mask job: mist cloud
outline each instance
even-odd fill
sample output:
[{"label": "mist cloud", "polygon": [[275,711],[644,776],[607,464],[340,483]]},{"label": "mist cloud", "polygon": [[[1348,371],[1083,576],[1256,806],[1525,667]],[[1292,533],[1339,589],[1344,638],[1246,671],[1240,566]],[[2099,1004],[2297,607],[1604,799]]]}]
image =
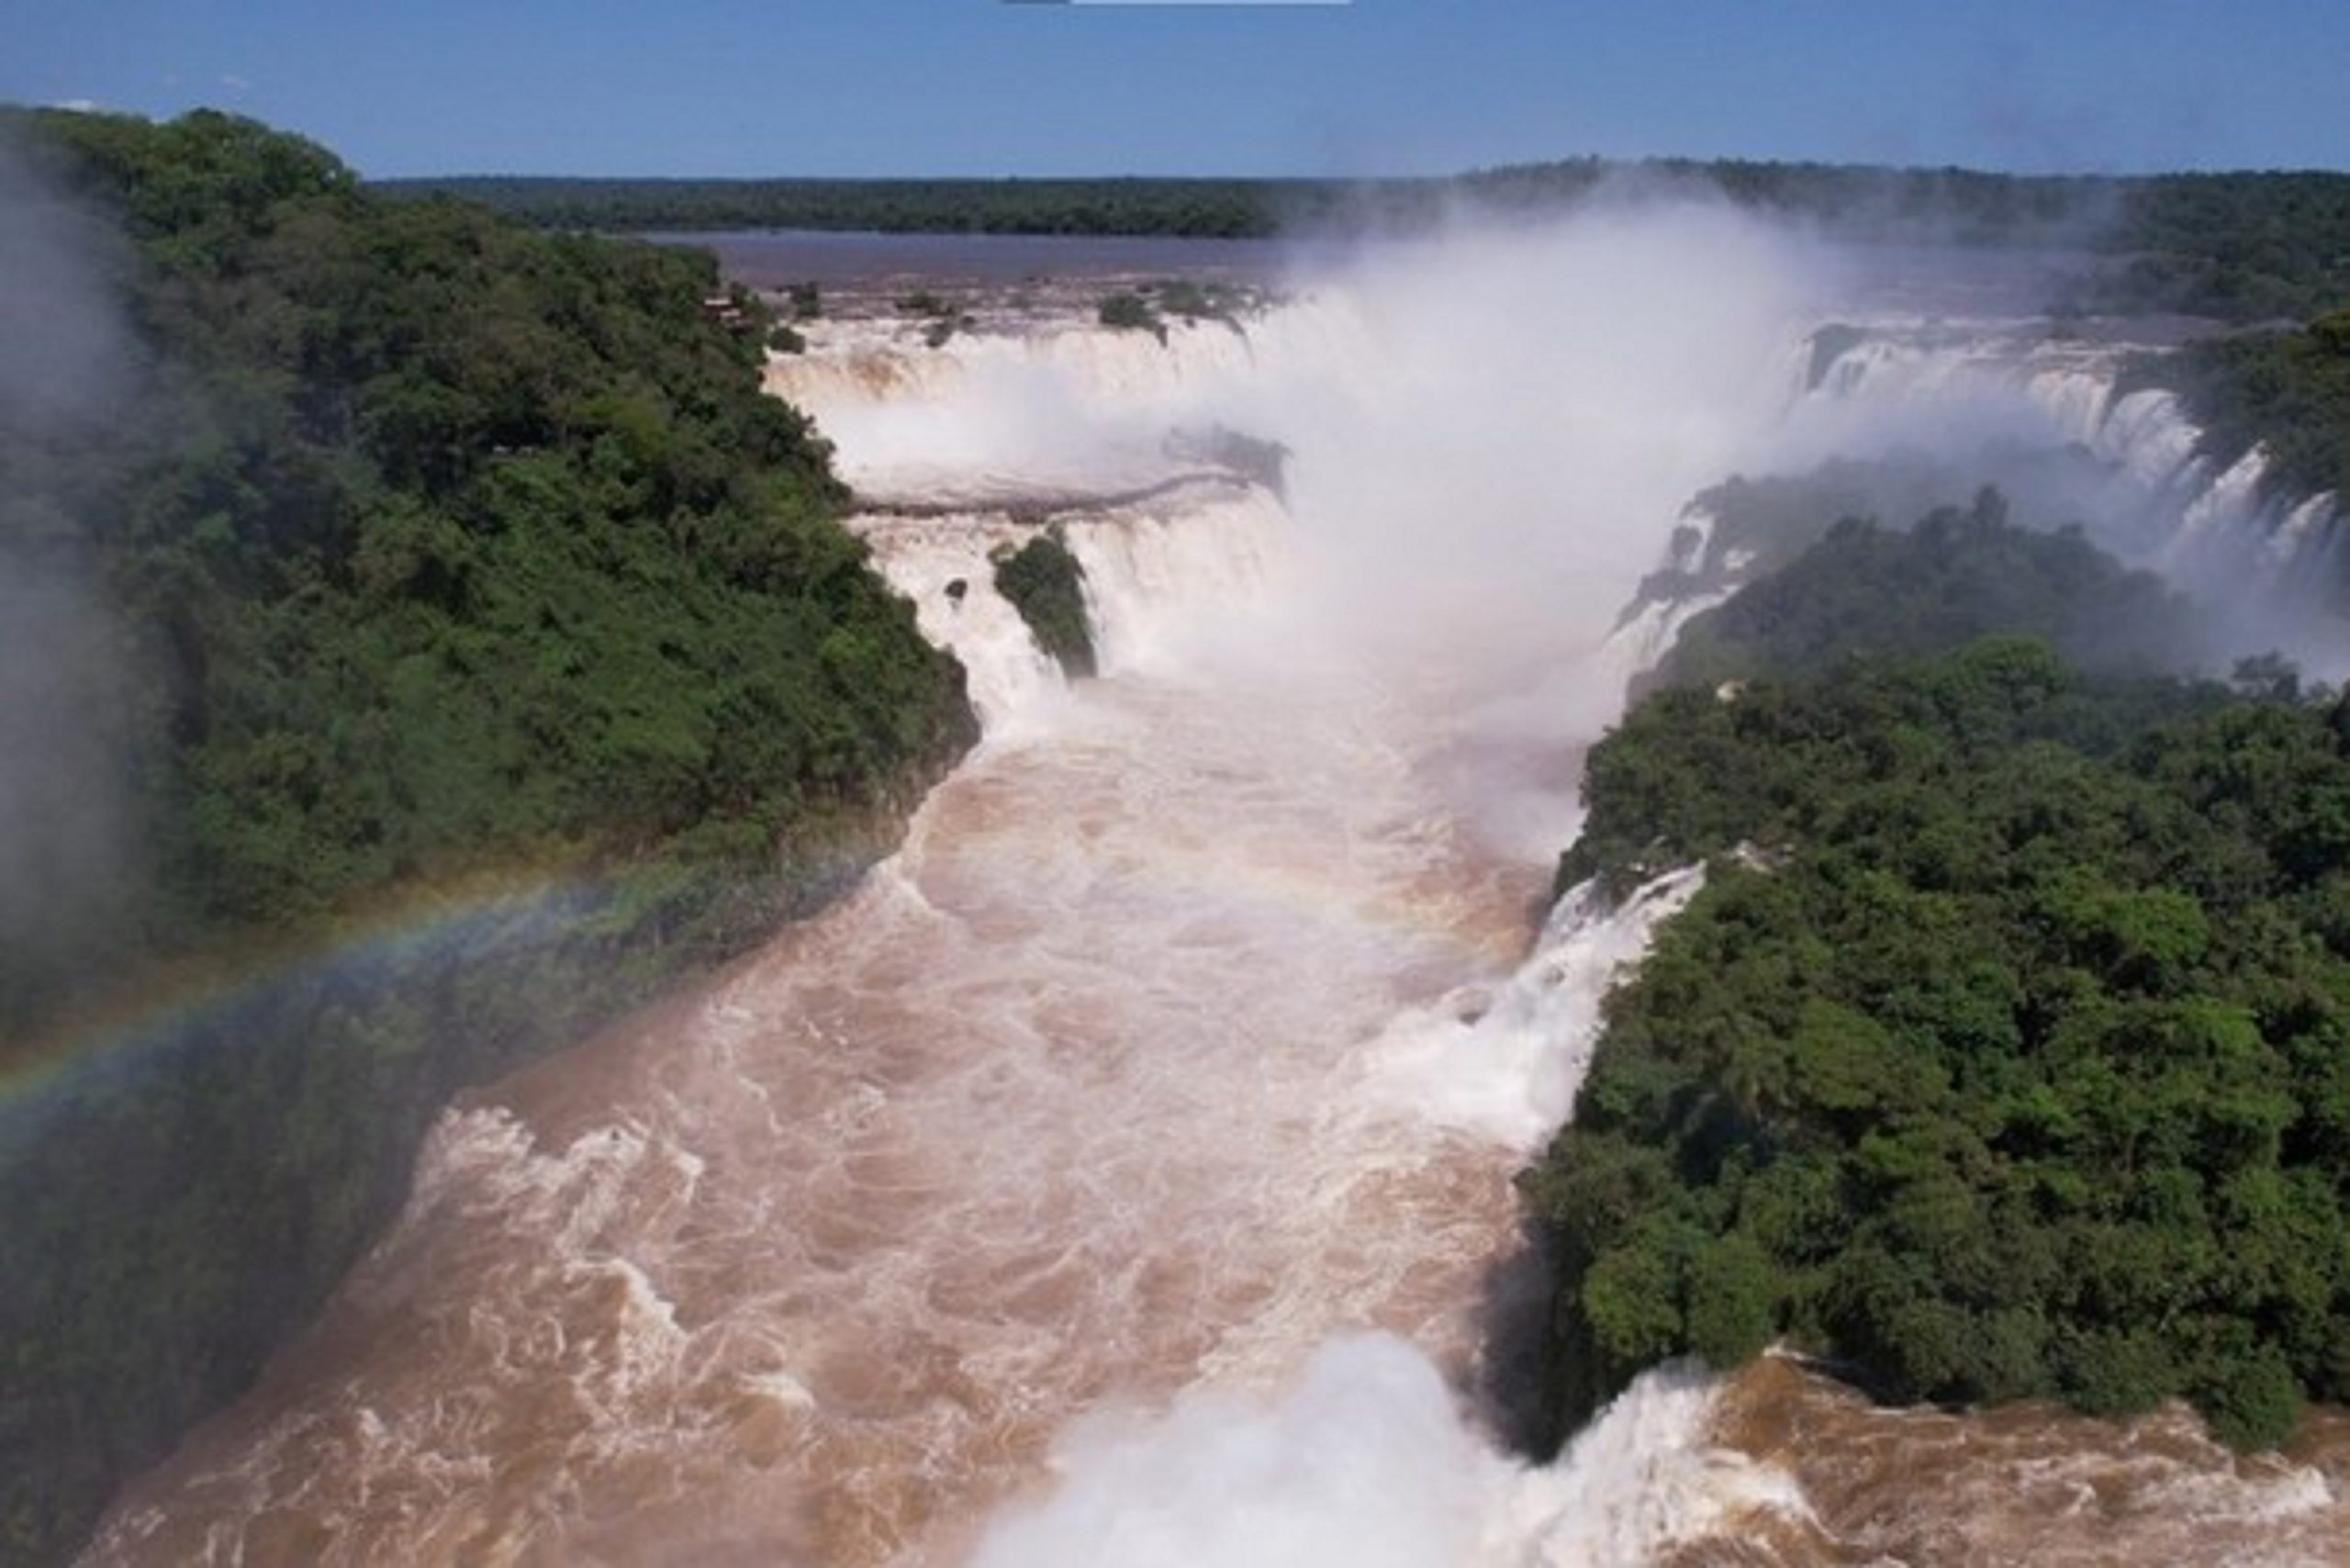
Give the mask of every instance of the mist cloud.
[{"label": "mist cloud", "polygon": [[1712,1449],[1706,1437],[1716,1382],[1691,1363],[1673,1363],[1647,1371],[1549,1466],[1528,1467],[1500,1457],[1460,1414],[1434,1365],[1408,1344],[1387,1335],[1360,1334],[1330,1340],[1279,1400],[1262,1404],[1211,1390],[1191,1393],[1160,1417],[1112,1413],[1078,1423],[1055,1453],[1060,1482],[1050,1497],[1004,1511],[987,1533],[970,1568],[1296,1568],[1303,1564],[1343,1564],[1347,1568],[1587,1568],[1658,1560],[1673,1543],[1708,1537],[1732,1517],[1801,1513],[1802,1494],[1783,1472]]},{"label": "mist cloud", "polygon": [[1718,204],[1638,201],[1596,205],[1565,220],[1536,227],[1461,225],[1430,244],[1373,248],[1335,281],[1377,352],[1368,374],[1303,392],[1295,426],[1279,433],[1293,448],[1292,491],[1301,529],[1324,546],[1342,591],[1372,617],[1395,626],[1457,630],[1506,647],[1514,658],[1555,640],[1558,627],[1604,627],[1658,555],[1684,503],[1703,484],[1748,460],[1784,407],[1790,334],[1828,275],[1823,255],[1785,232]]},{"label": "mist cloud", "polygon": [[15,1022],[10,1006],[54,986],[62,968],[93,955],[130,906],[135,855],[129,767],[129,685],[122,629],[89,565],[85,524],[62,505],[48,465],[62,453],[70,460],[124,412],[133,367],[133,340],[106,287],[101,225],[45,184],[18,150],[0,147],[0,1028]]},{"label": "mist cloud", "polygon": [[1318,1353],[1292,1394],[1269,1407],[1205,1391],[1184,1399],[1162,1419],[1100,1416],[1075,1428],[1059,1455],[1066,1483],[1049,1504],[1001,1519],[973,1560],[973,1568],[1286,1568],[1311,1563],[1348,1564],[1349,1568],[1415,1568],[1471,1560],[1490,1487],[1501,1466],[1457,1417],[1434,1367],[1401,1341],[1369,1336],[1335,1341]]},{"label": "mist cloud", "polygon": [[50,188],[19,151],[0,139],[0,274],[7,283],[0,291],[0,420],[8,432],[42,438],[98,422],[117,404],[129,383],[133,343],[104,281],[105,230],[93,217]]}]

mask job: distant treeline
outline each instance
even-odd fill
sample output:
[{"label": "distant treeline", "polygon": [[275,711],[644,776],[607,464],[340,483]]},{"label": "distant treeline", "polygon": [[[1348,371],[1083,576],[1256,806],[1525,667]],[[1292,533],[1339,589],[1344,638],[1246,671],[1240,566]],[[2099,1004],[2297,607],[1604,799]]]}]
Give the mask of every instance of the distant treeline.
[{"label": "distant treeline", "polygon": [[485,176],[377,182],[374,188],[391,196],[443,194],[467,198],[540,227],[618,231],[707,231],[787,228],[846,231],[1167,236],[1236,238],[1268,236],[1281,230],[1293,199],[1308,211],[1319,186],[1312,182],[1219,179],[824,180],[603,179]]},{"label": "distant treeline", "polygon": [[2234,320],[2310,316],[2350,302],[2350,174],[2245,173],[2132,177],[2007,175],[1958,169],[1904,170],[1810,163],[1673,160],[1625,163],[1583,159],[1495,168],[1452,177],[1347,182],[1297,179],[587,179],[495,176],[379,182],[386,195],[456,194],[541,227],[620,231],[770,229],[1233,238],[1414,231],[1465,207],[1514,215],[1551,210],[1610,191],[1681,186],[1718,191],[1743,206],[1799,218],[1841,236],[1872,241],[2079,247],[2109,258],[2065,303],[2085,311],[2174,311]]}]

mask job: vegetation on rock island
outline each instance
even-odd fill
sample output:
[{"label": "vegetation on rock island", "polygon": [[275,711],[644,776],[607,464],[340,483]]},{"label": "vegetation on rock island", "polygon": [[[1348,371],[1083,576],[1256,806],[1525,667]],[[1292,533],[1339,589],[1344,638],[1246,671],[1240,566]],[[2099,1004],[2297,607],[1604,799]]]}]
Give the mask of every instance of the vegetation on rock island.
[{"label": "vegetation on rock island", "polygon": [[1022,617],[1038,644],[1072,678],[1091,678],[1097,673],[1097,660],[1085,605],[1083,567],[1056,528],[1046,528],[1014,549],[1002,549],[994,565],[994,583],[999,591]]}]

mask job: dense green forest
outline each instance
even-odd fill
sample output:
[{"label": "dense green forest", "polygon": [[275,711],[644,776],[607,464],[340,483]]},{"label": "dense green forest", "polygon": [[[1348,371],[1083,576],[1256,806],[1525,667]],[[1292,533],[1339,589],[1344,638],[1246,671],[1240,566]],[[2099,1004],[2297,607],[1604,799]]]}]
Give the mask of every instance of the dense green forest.
[{"label": "dense green forest", "polygon": [[[1684,509],[1662,566],[1644,577],[1622,613],[1626,622],[1655,603],[1673,604],[1729,590],[1783,570],[1842,520],[1919,516],[1967,493],[1968,472],[1916,454],[1892,458],[1835,458],[1796,475],[1735,475],[1698,493]],[[2004,465],[2018,469],[2022,454]]]},{"label": "dense green forest", "polygon": [[2240,323],[2307,319],[2350,305],[2350,174],[2329,172],[2170,174],[2125,183],[2121,221],[2097,241],[2127,263],[2084,291],[2084,303],[2092,308],[2121,312],[2170,310]]},{"label": "dense green forest", "polygon": [[[1727,1367],[1783,1338],[1887,1399],[1969,1403],[2038,1394],[2114,1414],[2186,1396],[2231,1443],[2265,1446],[2286,1435],[2305,1398],[2350,1398],[2350,710],[2269,659],[2243,666],[2234,685],[2079,672],[2040,640],[1995,635],[2014,614],[2042,633],[2043,593],[2088,573],[2096,594],[2154,608],[2157,596],[2110,566],[2086,566],[2078,539],[2026,539],[1985,510],[1898,535],[1855,524],[1834,528],[1785,575],[1718,607],[1694,643],[1699,685],[1673,684],[1640,701],[1588,760],[1588,824],[1561,872],[1623,889],[1664,868],[1706,861],[1707,884],[1617,993],[1572,1119],[1523,1184],[1560,1260],[1550,1392],[1571,1422],[1649,1363],[1688,1351]],[[1751,678],[1718,692],[1710,675],[1726,657]],[[2023,587],[1981,596],[1986,565]],[[1850,617],[1858,585],[1884,602]]]},{"label": "dense green forest", "polygon": [[[1759,589],[1733,612],[1741,619],[1772,616],[1782,602],[1816,623],[1812,633],[1830,647],[1840,633],[1803,580],[1764,588],[1840,523],[1930,518],[1942,529],[1959,525],[1962,513],[2012,517],[2035,535],[2077,531],[2079,516],[2106,500],[2112,475],[2105,463],[2085,448],[1995,444],[1941,454],[1909,448],[1862,458],[1836,457],[1797,473],[1734,476],[1698,493],[1686,507],[1662,566],[1644,578],[1622,614],[1626,622],[1658,605],[1675,605],[1756,584]],[[2201,666],[2211,653],[2196,640],[2197,622],[2183,615],[2152,629],[2128,602],[2153,585],[2141,578],[2133,588],[2118,581],[2114,565],[2091,549],[2073,552],[2065,573],[2056,572],[2055,545],[2026,536],[2014,546],[2033,558],[2011,583],[1985,558],[1966,589],[1967,602],[1935,607],[1941,622],[2004,625],[2065,641],[2077,657],[2094,642],[2138,644],[2159,668]],[[1855,582],[1846,586],[1850,611],[1871,628],[1863,640],[1902,637],[1905,628],[1887,624],[1887,605],[1919,608],[1907,588],[1883,599]],[[1691,644],[1679,655],[1685,663],[1723,626],[1718,619],[1691,628]],[[1932,569],[1924,559],[1897,552],[1876,565],[1897,573]],[[1923,625],[1905,629],[1913,647],[1947,646],[1947,635]],[[2075,593],[2093,596],[2077,612],[2066,613],[2061,605]],[[1997,490],[1986,495],[1980,476],[1988,468],[1998,474]],[[1660,678],[1653,673],[1634,683],[1635,696]],[[1713,678],[1735,678],[1741,671],[1723,667]],[[2106,616],[2114,617],[2109,635],[2098,630]],[[2125,602],[2106,603],[2101,596],[2119,593]],[[1824,557],[1806,571],[1828,570]]]},{"label": "dense green forest", "polygon": [[781,229],[893,232],[1137,235],[1230,238],[1267,237],[1279,230],[1291,202],[1312,203],[1317,182],[1227,179],[637,179],[468,176],[375,182],[375,188],[392,197],[453,194],[541,227],[621,231],[699,231]]},{"label": "dense green forest", "polygon": [[1416,231],[1469,209],[1515,215],[1559,210],[1606,192],[1698,189],[1857,241],[2038,248],[2082,252],[2076,276],[2054,304],[2075,312],[2178,312],[2237,322],[2308,318],[2350,302],[2350,174],[2320,172],[2109,176],[2020,176],[1956,169],[1908,169],[1731,161],[1662,160],[1627,163],[1578,159],[1476,171],[1455,177],[1342,182],[1302,179],[588,179],[489,176],[382,182],[379,189],[396,195],[458,194],[543,227],[610,230],[818,230],[1248,238]]},{"label": "dense green forest", "polygon": [[2188,608],[2150,574],[2127,571],[2073,527],[2047,532],[2009,525],[2003,495],[1986,487],[1968,508],[1937,507],[1905,531],[1889,531],[1863,516],[1847,514],[1825,533],[1826,547],[1811,548],[1686,625],[1657,669],[1634,684],[1635,694],[1656,686],[1714,686],[1764,675],[1800,679],[1827,674],[1859,647],[1879,657],[1919,656],[1948,649],[1989,628],[2041,638],[2070,663],[2097,672],[2188,670],[2207,665],[2211,650],[2197,642]]},{"label": "dense green forest", "polygon": [[[0,1561],[50,1562],[71,1547],[119,1477],[151,1462],[309,1316],[399,1203],[420,1132],[450,1092],[589,1026],[823,898],[890,841],[901,812],[976,735],[957,666],[928,647],[837,519],[845,497],[806,420],[759,390],[766,312],[722,287],[704,253],[532,231],[451,200],[386,201],[317,146],[212,112],[156,125],[121,117],[9,112],[0,126],[87,298],[59,297],[88,353],[0,384],[0,586],[9,618],[9,788],[42,805],[40,841],[4,846],[22,881],[0,899],[0,1070],[42,1088],[0,1103]],[[125,1031],[136,999],[209,988],[227,999]],[[393,911],[414,935],[354,949]],[[339,963],[292,961],[343,943]]]}]

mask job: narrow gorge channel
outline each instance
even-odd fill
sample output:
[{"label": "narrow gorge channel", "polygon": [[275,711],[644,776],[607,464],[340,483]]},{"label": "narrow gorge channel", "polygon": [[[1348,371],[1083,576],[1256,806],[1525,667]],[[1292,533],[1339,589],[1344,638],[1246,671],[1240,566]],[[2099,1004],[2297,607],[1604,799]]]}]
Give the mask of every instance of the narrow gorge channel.
[{"label": "narrow gorge channel", "polygon": [[[877,566],[965,665],[988,739],[915,814],[905,846],[843,902],[690,993],[453,1106],[435,1128],[399,1224],[257,1390],[117,1502],[89,1562],[1494,1564],[1996,1560],[2019,1539],[2110,1553],[2117,1516],[2151,1561],[2194,1529],[2262,1521],[2264,1561],[2324,1561],[2344,1529],[2341,1439],[2290,1460],[2243,1462],[2156,1421],[2124,1431],[2024,1416],[1935,1429],[1930,1465],[1888,1437],[1951,1418],[1876,1412],[1777,1360],[1721,1383],[1684,1369],[1649,1373],[1550,1465],[1510,1456],[1493,1327],[1523,1282],[1515,1175],[1567,1113],[1609,979],[1695,883],[1668,877],[1618,908],[1572,896],[1543,919],[1553,857],[1573,835],[1577,766],[1681,610],[1620,619],[1706,486],[1963,426],[2089,454],[2146,559],[2209,561],[2212,533],[2322,539],[2331,516],[2224,517],[2157,408],[2118,404],[2093,353],[2022,348],[1981,330],[1951,353],[1890,317],[1823,364],[1814,331],[1837,308],[1818,257],[1721,213],[1662,212],[1360,265],[1242,323],[1180,326],[1168,344],[1063,316],[923,348],[887,316],[832,321],[770,376],[834,442]],[[1067,682],[991,587],[992,556],[1035,529],[1037,496],[1084,569],[1102,677]],[[1169,485],[1218,429],[1286,448],[1284,479]]]}]

